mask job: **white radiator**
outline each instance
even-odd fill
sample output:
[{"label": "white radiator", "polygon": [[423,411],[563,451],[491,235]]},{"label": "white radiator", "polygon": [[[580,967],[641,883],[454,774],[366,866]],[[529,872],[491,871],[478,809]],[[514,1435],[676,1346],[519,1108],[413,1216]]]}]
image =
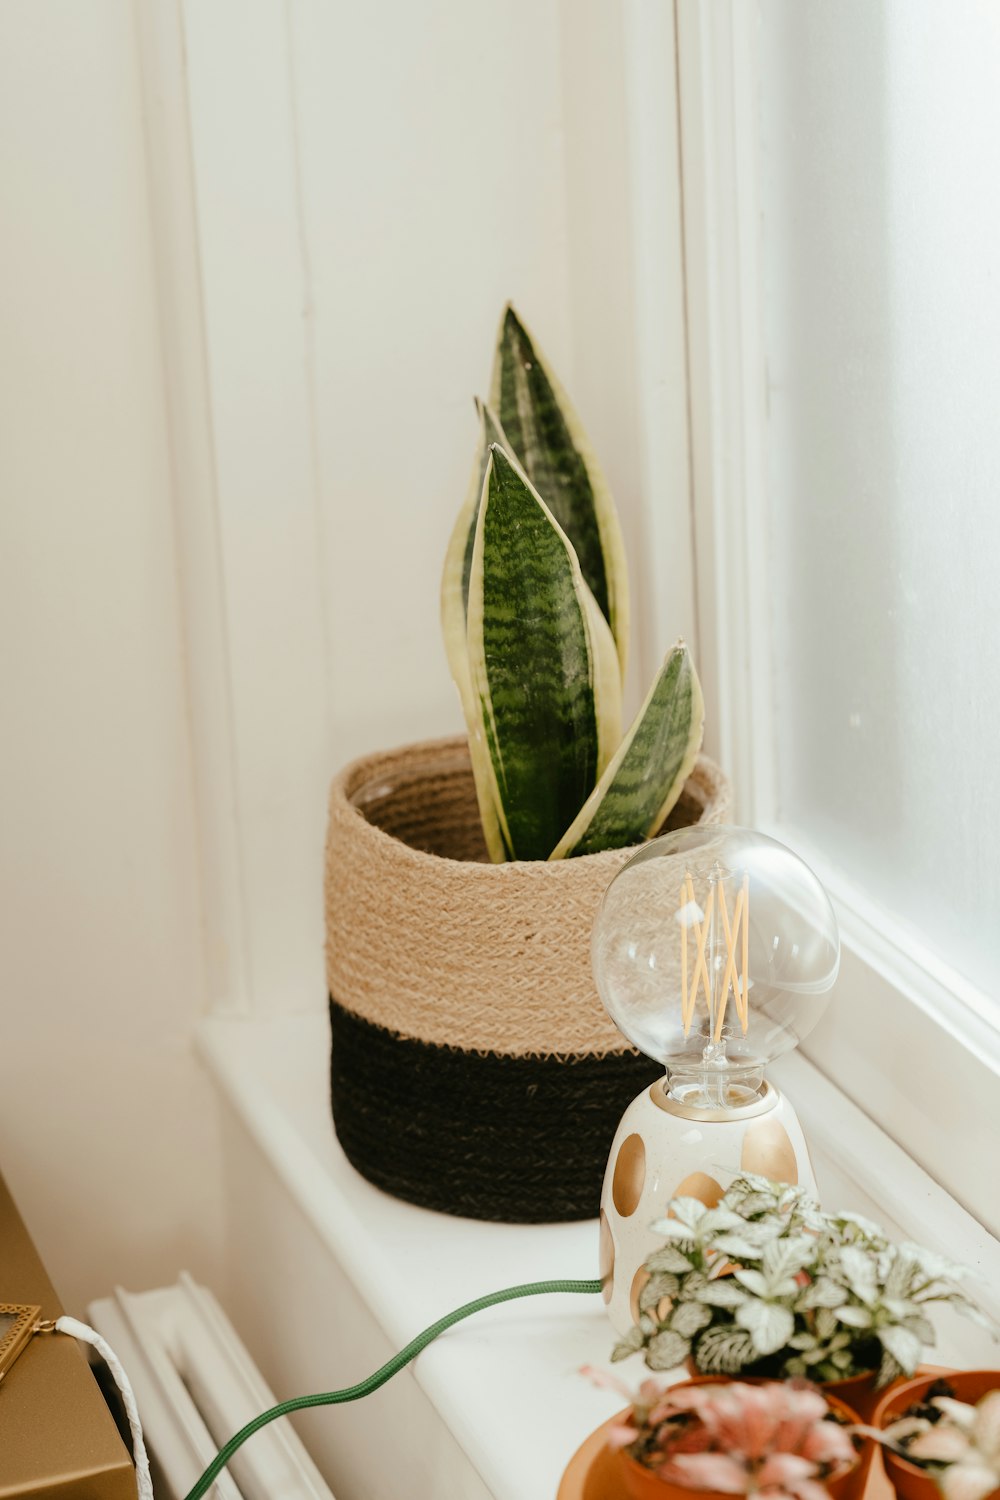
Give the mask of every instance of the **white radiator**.
[{"label": "white radiator", "polygon": [[[117,1353],[132,1383],[151,1459],[156,1500],[182,1500],[223,1444],[250,1419],[277,1402],[215,1298],[183,1272],[175,1286],[137,1294],[117,1289],[113,1296],[90,1305],[89,1319]],[[212,1500],[333,1500],[331,1493],[286,1417],[279,1419],[249,1438],[208,1493]]]}]

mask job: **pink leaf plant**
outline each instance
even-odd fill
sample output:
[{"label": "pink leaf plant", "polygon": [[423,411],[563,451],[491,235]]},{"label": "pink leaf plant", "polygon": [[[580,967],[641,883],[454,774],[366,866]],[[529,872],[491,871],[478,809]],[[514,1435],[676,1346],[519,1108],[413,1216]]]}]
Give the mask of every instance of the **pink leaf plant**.
[{"label": "pink leaf plant", "polygon": [[[913,1408],[882,1431],[865,1428],[865,1432],[910,1462],[928,1470],[947,1500],[982,1500],[1000,1489],[1000,1389],[994,1389],[983,1396],[976,1405],[959,1401],[947,1395],[930,1394],[926,1402]],[[932,1390],[949,1390],[947,1382],[941,1381]]]},{"label": "pink leaf plant", "polygon": [[661,1388],[653,1380],[644,1381],[636,1394],[607,1374],[589,1368],[584,1371],[598,1383],[622,1391],[633,1404],[628,1419],[613,1426],[609,1439],[610,1447],[627,1450],[628,1454],[667,1482],[700,1491],[763,1496],[765,1500],[828,1500],[825,1482],[849,1470],[858,1456],[848,1428],[835,1419],[823,1394],[803,1382],[683,1384]]}]

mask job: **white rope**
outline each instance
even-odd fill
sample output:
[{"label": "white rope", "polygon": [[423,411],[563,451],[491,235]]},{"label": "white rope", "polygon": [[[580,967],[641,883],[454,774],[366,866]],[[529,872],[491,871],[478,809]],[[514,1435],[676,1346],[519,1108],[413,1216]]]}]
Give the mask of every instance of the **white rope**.
[{"label": "white rope", "polygon": [[72,1317],[64,1315],[55,1320],[55,1330],[73,1337],[92,1346],[104,1360],[113,1375],[124,1403],[132,1437],[138,1494],[138,1500],[154,1500],[148,1459],[135,1397],[124,1368],[107,1342],[94,1329]]}]

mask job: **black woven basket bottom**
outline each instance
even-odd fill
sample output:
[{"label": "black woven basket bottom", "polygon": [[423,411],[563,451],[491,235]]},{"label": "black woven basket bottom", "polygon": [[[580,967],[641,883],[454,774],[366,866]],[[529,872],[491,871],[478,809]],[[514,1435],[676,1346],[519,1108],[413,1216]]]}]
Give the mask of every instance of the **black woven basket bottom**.
[{"label": "black woven basket bottom", "polygon": [[401,1037],[354,1015],[331,999],[333,1120],[348,1161],[370,1182],[394,1196],[426,1208],[482,1220],[530,1223],[557,1222],[597,1217],[608,1151],[621,1116],[633,1097],[662,1075],[662,1067],[634,1052],[598,1057],[587,1053],[562,1059],[514,1058],[497,1054],[481,1055]]}]

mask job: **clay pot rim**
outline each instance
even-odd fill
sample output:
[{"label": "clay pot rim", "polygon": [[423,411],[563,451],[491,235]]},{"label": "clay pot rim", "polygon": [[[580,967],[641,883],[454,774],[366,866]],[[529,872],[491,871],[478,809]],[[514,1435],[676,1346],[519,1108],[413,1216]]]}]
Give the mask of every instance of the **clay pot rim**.
[{"label": "clay pot rim", "polygon": [[[950,1376],[995,1376],[997,1384],[993,1389],[1000,1388],[1000,1370],[984,1368],[973,1370],[938,1371],[928,1375],[916,1376],[887,1390],[875,1411],[871,1425],[883,1431],[886,1425],[885,1419],[890,1409],[890,1402]],[[908,1474],[934,1484],[933,1475],[928,1469],[913,1463],[889,1447],[879,1444],[886,1469],[892,1463]]]}]

